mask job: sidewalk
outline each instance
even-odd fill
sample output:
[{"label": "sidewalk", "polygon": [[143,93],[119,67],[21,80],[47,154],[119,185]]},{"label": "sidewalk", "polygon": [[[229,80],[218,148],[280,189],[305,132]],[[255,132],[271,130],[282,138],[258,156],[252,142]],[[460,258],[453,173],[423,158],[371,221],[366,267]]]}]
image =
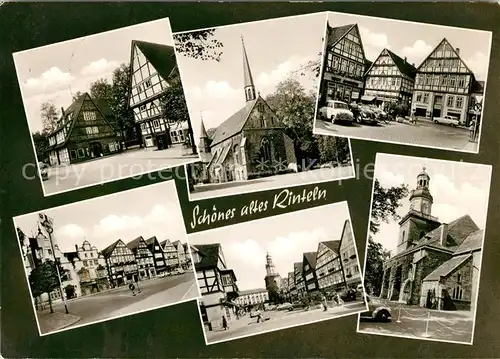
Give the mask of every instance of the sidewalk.
[{"label": "sidewalk", "polygon": [[63,329],[76,323],[81,320],[81,318],[70,314],[66,314],[57,312],[52,313],[46,312],[36,312],[37,317],[41,334],[45,334]]},{"label": "sidewalk", "polygon": [[[148,147],[141,150],[128,153],[129,157],[144,159],[160,159],[164,158],[175,159],[184,159],[190,157],[197,158],[197,155],[193,155],[190,149],[185,149],[181,144],[176,144],[171,147],[163,150],[159,150],[155,147]],[[128,152],[123,152],[126,154]]]},{"label": "sidewalk", "polygon": [[[112,312],[108,314],[108,318],[113,318],[132,314],[174,304],[178,302],[197,298],[198,294],[196,283],[191,282],[185,282],[162,292],[151,295],[139,301]],[[139,297],[143,294],[136,294]]]}]

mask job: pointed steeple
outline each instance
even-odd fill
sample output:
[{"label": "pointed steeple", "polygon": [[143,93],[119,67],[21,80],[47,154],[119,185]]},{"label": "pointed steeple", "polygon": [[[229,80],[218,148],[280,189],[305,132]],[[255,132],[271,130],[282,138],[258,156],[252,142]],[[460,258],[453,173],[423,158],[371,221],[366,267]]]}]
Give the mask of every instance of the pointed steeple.
[{"label": "pointed steeple", "polygon": [[208,138],[208,135],[206,129],[204,125],[203,117],[201,117],[201,125],[200,138]]},{"label": "pointed steeple", "polygon": [[199,150],[203,153],[210,153],[210,142],[208,134],[204,125],[204,124],[202,113],[200,114],[201,120],[200,143]]},{"label": "pointed steeple", "polygon": [[248,59],[244,43],[243,36],[241,36],[242,45],[243,51],[243,65],[244,81],[244,85],[245,97],[247,102],[254,100],[255,100],[256,96],[255,86],[253,80]]}]

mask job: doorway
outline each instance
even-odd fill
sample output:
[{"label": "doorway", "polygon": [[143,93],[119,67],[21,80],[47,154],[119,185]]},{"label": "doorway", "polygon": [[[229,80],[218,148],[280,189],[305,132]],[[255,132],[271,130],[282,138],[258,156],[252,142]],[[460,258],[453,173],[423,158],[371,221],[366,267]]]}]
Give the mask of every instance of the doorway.
[{"label": "doorway", "polygon": [[99,142],[94,142],[89,144],[94,157],[102,157],[103,155],[103,148],[101,143]]}]

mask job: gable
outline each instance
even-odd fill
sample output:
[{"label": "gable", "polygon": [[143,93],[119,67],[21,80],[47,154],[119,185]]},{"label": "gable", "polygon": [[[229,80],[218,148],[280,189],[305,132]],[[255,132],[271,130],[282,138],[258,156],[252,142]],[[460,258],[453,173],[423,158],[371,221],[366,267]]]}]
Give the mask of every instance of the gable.
[{"label": "gable", "polygon": [[[158,58],[154,65],[150,58],[157,58],[157,56],[153,56],[153,51],[149,51],[146,56],[142,50],[148,49],[141,43],[133,41],[132,45],[131,62],[131,89],[129,101],[130,107],[134,107],[139,104],[155,97],[159,95],[168,88],[168,84],[166,80],[175,67],[174,65],[168,73],[168,69],[158,70],[158,66],[163,69],[162,63]],[[168,53],[166,57],[168,58]]]},{"label": "gable", "polygon": [[380,75],[382,76],[387,75],[391,75],[402,76],[401,72],[395,63],[388,50],[384,49],[379,55],[376,60],[372,63],[368,71],[367,70],[367,75],[376,75],[374,76]]},{"label": "gable", "polygon": [[365,66],[365,56],[361,37],[357,25],[354,25],[330,48],[336,53],[359,63]]},{"label": "gable", "polygon": [[354,244],[352,232],[351,228],[350,223],[349,221],[345,221],[343,230],[340,244],[342,249],[343,248],[353,245]]},{"label": "gable", "polygon": [[73,119],[73,123],[70,135],[70,139],[76,142],[88,139],[89,138],[96,138],[106,136],[115,136],[115,130],[107,120],[99,109],[89,95],[86,95],[83,102],[78,111],[74,111],[72,115]]},{"label": "gable", "polygon": [[218,126],[215,131],[212,142],[210,146],[212,148],[223,141],[232,137],[241,132],[245,123],[255,104],[260,97],[256,98],[258,99],[247,102],[246,105],[236,112],[225,121]]},{"label": "gable", "polygon": [[472,73],[460,56],[456,49],[449,43],[447,39],[443,39],[421,64],[418,68],[418,71],[422,72],[459,73],[463,73],[472,74]]},{"label": "gable", "polygon": [[250,129],[271,128],[282,127],[281,123],[276,115],[272,110],[264,99],[259,96],[257,99],[255,104],[252,109],[248,115],[246,120],[243,126],[243,129]]},{"label": "gable", "polygon": [[327,253],[331,251],[331,249],[329,248],[324,244],[320,242],[318,247],[317,258],[318,259],[323,256]]}]

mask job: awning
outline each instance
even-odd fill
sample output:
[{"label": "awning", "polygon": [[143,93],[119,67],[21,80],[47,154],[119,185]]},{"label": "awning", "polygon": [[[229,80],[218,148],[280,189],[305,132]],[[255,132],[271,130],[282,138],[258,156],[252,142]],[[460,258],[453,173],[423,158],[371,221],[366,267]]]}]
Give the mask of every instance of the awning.
[{"label": "awning", "polygon": [[351,99],[358,99],[359,97],[359,92],[352,92],[351,97]]},{"label": "awning", "polygon": [[371,102],[372,101],[376,98],[376,96],[366,95],[362,96],[361,99],[363,101],[367,101]]}]

